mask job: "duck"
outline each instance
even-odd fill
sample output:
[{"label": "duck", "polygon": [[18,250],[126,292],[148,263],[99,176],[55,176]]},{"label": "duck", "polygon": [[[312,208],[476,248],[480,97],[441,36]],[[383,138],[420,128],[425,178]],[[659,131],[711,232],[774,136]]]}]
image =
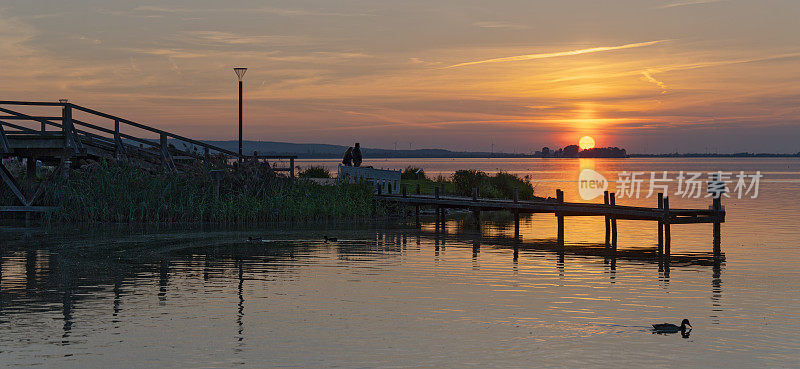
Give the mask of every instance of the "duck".
[{"label": "duck", "polygon": [[680,326],[673,324],[669,323],[653,324],[653,332],[661,334],[672,333],[679,333],[677,332],[686,333],[688,325],[690,331],[692,326],[688,319],[683,319]]},{"label": "duck", "polygon": [[332,237],[324,236],[325,243],[332,242],[338,242],[338,239],[334,237]]}]

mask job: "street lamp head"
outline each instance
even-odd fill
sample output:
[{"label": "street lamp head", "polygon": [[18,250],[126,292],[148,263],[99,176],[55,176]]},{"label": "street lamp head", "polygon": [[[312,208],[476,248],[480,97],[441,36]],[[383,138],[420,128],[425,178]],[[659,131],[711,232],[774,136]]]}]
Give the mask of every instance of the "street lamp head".
[{"label": "street lamp head", "polygon": [[244,75],[247,70],[247,68],[245,67],[234,67],[233,69],[238,77],[239,81],[242,81]]},{"label": "street lamp head", "polygon": [[68,99],[59,99],[59,103],[66,104],[64,103],[68,103]]}]

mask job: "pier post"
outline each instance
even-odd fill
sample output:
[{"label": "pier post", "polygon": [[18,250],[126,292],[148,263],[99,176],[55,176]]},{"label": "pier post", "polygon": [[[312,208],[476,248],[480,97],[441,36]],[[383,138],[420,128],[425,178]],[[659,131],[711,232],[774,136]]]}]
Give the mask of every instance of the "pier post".
[{"label": "pier post", "polygon": [[[610,246],[610,217],[611,216],[607,215],[604,217],[605,225],[605,247],[607,250]],[[610,204],[609,199],[609,193],[608,191],[604,191],[604,205],[608,206]]]},{"label": "pier post", "polygon": [[[417,205],[415,205],[415,215],[416,227],[419,228],[421,227],[420,216],[420,207],[417,203]],[[419,182],[417,182],[416,187],[416,195],[420,195],[421,191]]]},{"label": "pier post", "polygon": [[669,197],[665,196],[663,199],[663,206],[664,214],[663,218],[664,234],[664,256],[669,258],[671,254],[671,234],[670,225],[669,202]]},{"label": "pier post", "polygon": [[[438,201],[435,210],[436,215],[436,219],[437,225],[441,220],[442,216],[441,215],[441,208],[438,204]],[[440,188],[437,186],[434,187],[434,191],[435,199],[439,200],[440,196]]]},{"label": "pier post", "polygon": [[[480,210],[477,204],[473,207],[473,216],[475,223],[476,229],[480,229]],[[473,188],[473,190],[472,197],[474,202],[478,202],[479,193],[479,189],[480,188],[477,187]]]},{"label": "pier post", "polygon": [[713,251],[715,259],[721,259],[721,223],[720,221],[722,209],[721,202],[721,196],[713,199],[712,207],[714,211],[713,236]]},{"label": "pier post", "polygon": [[[408,216],[408,210],[409,206],[404,203],[402,206],[402,216],[404,223],[406,223]],[[402,183],[401,188],[402,197],[405,198],[407,197],[407,185]]]},{"label": "pier post", "polygon": [[[520,230],[519,209],[515,207],[513,211],[514,215],[515,238],[515,240],[519,240]],[[518,193],[518,188],[514,186],[513,191],[513,202],[515,205],[519,202]]]},{"label": "pier post", "polygon": [[[611,248],[613,252],[614,258],[616,258],[618,233],[617,228],[617,218],[612,215],[611,218]],[[615,193],[609,193],[609,203],[611,208],[614,208],[616,204],[615,197]]]},{"label": "pier post", "polygon": [[[559,249],[563,249],[565,242],[564,237],[565,239],[564,230],[564,217],[560,211],[556,211],[558,230],[557,237],[557,241]],[[557,188],[556,193],[557,202],[561,205],[564,203],[563,191]]]},{"label": "pier post", "polygon": [[[663,255],[664,249],[664,239],[663,241],[664,225],[660,219],[658,222],[658,252],[659,256]],[[664,205],[664,198],[663,193],[658,193],[658,200],[657,205],[658,209],[663,209]]]}]

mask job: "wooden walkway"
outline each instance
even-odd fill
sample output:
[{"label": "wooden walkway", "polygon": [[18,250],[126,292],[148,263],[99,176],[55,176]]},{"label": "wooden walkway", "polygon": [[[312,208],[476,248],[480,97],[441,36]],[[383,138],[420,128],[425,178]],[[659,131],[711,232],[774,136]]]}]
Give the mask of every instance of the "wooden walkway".
[{"label": "wooden walkway", "polygon": [[658,221],[658,242],[659,254],[669,256],[671,252],[671,226],[682,224],[707,223],[713,224],[713,254],[721,259],[721,225],[725,220],[725,211],[721,204],[721,198],[714,198],[709,209],[692,209],[670,208],[669,199],[659,192],[657,207],[651,208],[645,207],[617,205],[614,193],[604,192],[604,204],[565,202],[562,190],[557,190],[555,198],[541,198],[530,201],[520,201],[515,190],[513,199],[494,199],[480,198],[478,190],[474,188],[472,197],[450,196],[441,195],[438,186],[433,195],[408,194],[404,186],[400,195],[377,194],[379,201],[415,207],[416,225],[420,226],[420,206],[435,208],[437,226],[444,223],[446,214],[445,208],[466,209],[472,211],[476,227],[480,229],[480,212],[485,211],[507,211],[514,214],[515,224],[515,236],[519,237],[519,214],[532,213],[551,213],[556,216],[558,229],[557,247],[564,248],[564,218],[570,216],[588,216],[605,217],[605,245],[615,252],[617,248],[617,220]]},{"label": "wooden walkway", "polygon": [[[180,135],[89,108],[67,102],[0,101],[0,159],[15,158],[26,159],[28,178],[34,178],[36,173],[36,162],[54,166],[53,176],[67,174],[70,167],[76,166],[81,159],[122,159],[143,168],[176,173],[196,163],[223,162],[230,166],[237,162],[252,161],[285,160],[289,162],[288,167],[273,167],[274,171],[286,172],[293,178],[295,156],[244,155]],[[34,212],[47,211],[46,207],[36,206],[36,200],[41,194],[43,186],[38,186],[30,180],[22,185],[16,180],[4,162],[0,162],[0,177],[19,201],[20,205],[0,206],[0,212]]]}]

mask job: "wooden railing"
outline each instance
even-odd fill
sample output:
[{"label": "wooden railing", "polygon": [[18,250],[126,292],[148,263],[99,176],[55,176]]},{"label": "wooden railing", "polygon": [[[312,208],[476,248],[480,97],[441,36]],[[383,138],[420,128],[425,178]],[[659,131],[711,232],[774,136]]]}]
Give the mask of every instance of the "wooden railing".
[{"label": "wooden railing", "polygon": [[[290,161],[290,168],[275,168],[275,170],[289,172],[290,177],[294,177],[294,156],[240,155],[236,152],[170,132],[166,131],[82,106],[65,102],[0,101],[0,112],[8,115],[0,117],[0,150],[7,154],[11,149],[8,139],[9,134],[23,134],[36,135],[44,137],[57,134],[63,135],[65,148],[79,154],[92,150],[101,150],[118,156],[133,157],[159,163],[171,171],[177,171],[175,159],[191,159],[208,161],[212,155],[222,155],[236,161],[280,159]],[[61,107],[61,115],[32,115],[6,108],[5,106]],[[78,119],[73,115],[75,111],[84,113],[91,117],[107,119],[109,124],[105,126]],[[25,121],[38,123],[37,129],[14,123],[9,121]],[[132,128],[144,131],[142,135],[136,135],[123,132]]]}]

